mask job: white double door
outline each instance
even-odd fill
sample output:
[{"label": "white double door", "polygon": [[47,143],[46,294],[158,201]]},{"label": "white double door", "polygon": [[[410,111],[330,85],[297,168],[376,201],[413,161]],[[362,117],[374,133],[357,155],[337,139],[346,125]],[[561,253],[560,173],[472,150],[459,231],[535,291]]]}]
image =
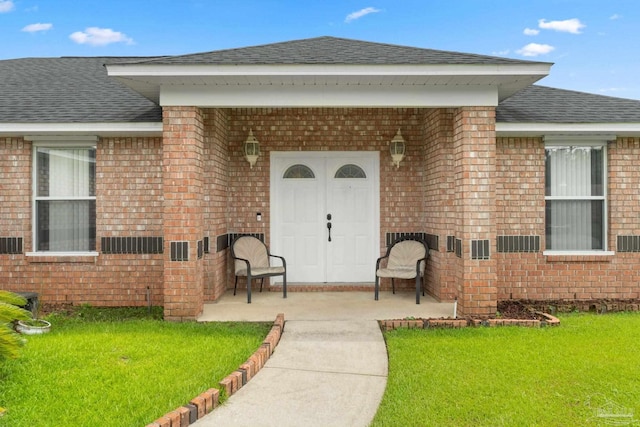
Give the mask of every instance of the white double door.
[{"label": "white double door", "polygon": [[322,282],[373,282],[375,277],[375,261],[379,255],[379,152],[271,152],[271,244],[273,253],[283,255],[287,262],[287,282],[317,283]]}]

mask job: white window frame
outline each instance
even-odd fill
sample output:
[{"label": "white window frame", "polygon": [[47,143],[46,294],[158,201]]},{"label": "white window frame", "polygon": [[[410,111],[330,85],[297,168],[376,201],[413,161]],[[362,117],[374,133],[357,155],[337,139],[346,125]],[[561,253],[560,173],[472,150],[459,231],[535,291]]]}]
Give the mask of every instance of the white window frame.
[{"label": "white window frame", "polygon": [[37,220],[37,201],[56,200],[97,200],[96,196],[78,197],[66,197],[62,198],[50,197],[37,197],[38,172],[37,167],[37,156],[38,148],[63,149],[81,148],[92,149],[97,149],[98,137],[88,136],[26,136],[24,140],[32,141],[32,193],[31,197],[32,205],[32,247],[33,251],[25,254],[27,256],[87,256],[96,257],[99,255],[97,251],[71,251],[67,252],[55,251],[38,251]]},{"label": "white window frame", "polygon": [[[609,256],[614,255],[614,251],[608,251],[608,160],[607,143],[611,140],[615,140],[615,135],[593,137],[579,136],[545,137],[545,169],[546,167],[546,150],[550,148],[585,147],[598,147],[602,149],[603,158],[602,173],[603,196],[582,196],[578,197],[556,196],[547,196],[545,192],[545,206],[547,201],[562,200],[601,200],[603,203],[603,248],[591,250],[544,250],[542,255],[587,256]],[[545,219],[545,230],[546,228],[546,217]]]}]

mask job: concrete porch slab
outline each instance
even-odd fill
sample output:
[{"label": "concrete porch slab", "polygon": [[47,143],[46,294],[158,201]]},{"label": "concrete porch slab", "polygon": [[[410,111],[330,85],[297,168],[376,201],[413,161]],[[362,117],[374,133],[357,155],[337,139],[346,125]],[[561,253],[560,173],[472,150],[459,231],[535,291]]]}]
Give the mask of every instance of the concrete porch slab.
[{"label": "concrete porch slab", "polygon": [[421,297],[421,304],[415,304],[415,292],[399,292],[394,295],[390,292],[381,292],[378,302],[374,300],[373,292],[290,292],[285,300],[280,292],[252,292],[252,304],[247,304],[246,291],[237,293],[235,297],[232,291],[227,291],[217,302],[205,304],[203,312],[197,321],[272,321],[278,313],[284,313],[287,320],[370,320],[396,319],[409,317],[422,318],[450,317],[454,315],[454,303],[439,303],[429,296]]}]

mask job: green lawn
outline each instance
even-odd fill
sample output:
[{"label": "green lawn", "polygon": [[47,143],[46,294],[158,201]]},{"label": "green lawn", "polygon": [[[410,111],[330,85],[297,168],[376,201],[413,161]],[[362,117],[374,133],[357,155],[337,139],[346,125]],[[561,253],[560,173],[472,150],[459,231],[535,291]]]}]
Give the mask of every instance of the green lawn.
[{"label": "green lawn", "polygon": [[8,410],[0,420],[1,426],[143,426],[183,404],[209,388],[216,387],[219,381],[237,368],[259,347],[270,328],[271,324],[241,323],[169,323],[147,318],[121,320],[121,315],[104,314],[104,310],[86,309],[71,319],[54,316],[52,332],[41,336],[29,336],[19,358],[0,364],[0,406]]},{"label": "green lawn", "polygon": [[385,333],[389,354],[389,380],[382,403],[372,426],[557,426],[602,425],[615,421],[630,421],[640,425],[640,313],[620,313],[607,315],[575,314],[561,316],[561,327],[533,329],[518,327],[449,329],[445,330],[397,330]]}]

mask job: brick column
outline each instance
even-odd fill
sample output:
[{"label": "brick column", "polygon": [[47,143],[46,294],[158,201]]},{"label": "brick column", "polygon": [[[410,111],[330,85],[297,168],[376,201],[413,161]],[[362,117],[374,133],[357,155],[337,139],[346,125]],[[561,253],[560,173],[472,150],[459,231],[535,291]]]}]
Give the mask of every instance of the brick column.
[{"label": "brick column", "polygon": [[484,316],[494,315],[497,308],[497,272],[495,255],[496,235],[496,160],[495,111],[494,107],[463,107],[456,110],[454,117],[453,142],[454,157],[456,224],[455,229],[457,262],[456,279],[458,286],[458,308],[461,315]]},{"label": "brick column", "polygon": [[164,268],[164,311],[166,320],[181,320],[194,319],[201,314],[203,307],[203,262],[198,256],[198,243],[204,236],[203,221],[203,134],[203,112],[195,107],[164,107],[163,112],[163,196]]}]

